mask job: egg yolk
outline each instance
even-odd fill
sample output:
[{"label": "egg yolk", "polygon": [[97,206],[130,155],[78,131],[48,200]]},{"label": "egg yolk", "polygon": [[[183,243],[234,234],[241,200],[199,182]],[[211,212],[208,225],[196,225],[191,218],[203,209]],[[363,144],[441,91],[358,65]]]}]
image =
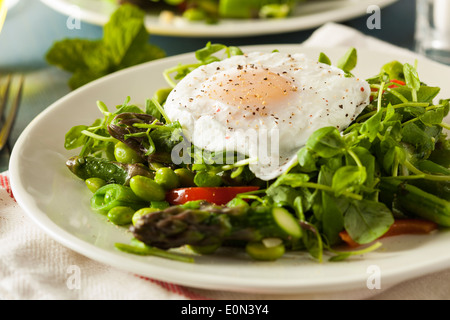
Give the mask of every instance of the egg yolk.
[{"label": "egg yolk", "polygon": [[[204,91],[210,99],[220,102],[218,105],[226,105],[232,107],[227,110],[231,116],[236,116],[244,114],[262,117],[268,116],[277,109],[282,107],[286,107],[289,103],[291,93],[297,91],[297,87],[294,82],[294,79],[290,79],[284,74],[275,73],[259,66],[250,65],[252,66],[239,66],[231,72],[225,71],[217,74],[203,84]],[[222,110],[216,110],[217,113]]]}]

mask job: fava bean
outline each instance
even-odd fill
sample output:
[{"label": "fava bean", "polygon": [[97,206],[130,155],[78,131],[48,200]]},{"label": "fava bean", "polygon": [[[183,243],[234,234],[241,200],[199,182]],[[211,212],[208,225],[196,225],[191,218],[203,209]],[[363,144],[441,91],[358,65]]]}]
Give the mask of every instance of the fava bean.
[{"label": "fava bean", "polygon": [[149,163],[149,166],[150,170],[154,171],[158,171],[157,170],[164,167],[164,165],[156,162],[153,162]]},{"label": "fava bean", "polygon": [[199,171],[195,176],[194,181],[196,186],[201,187],[220,187],[223,183],[222,178],[214,173],[213,172]]},{"label": "fava bean", "polygon": [[91,192],[94,193],[99,189],[104,186],[106,185],[106,181],[100,178],[90,178],[86,180],[85,181],[86,185]]},{"label": "fava bean", "polygon": [[171,206],[170,205],[167,201],[152,201],[151,204],[151,208],[158,209],[158,210],[162,210],[166,209]]},{"label": "fava bean", "polygon": [[151,202],[152,201],[165,201],[165,192],[164,188],[153,180],[147,177],[141,176],[134,176],[130,181],[130,186],[132,190],[135,194],[137,196],[143,200]]},{"label": "fava bean", "polygon": [[108,211],[107,218],[114,224],[120,226],[127,225],[131,223],[132,222],[132,218],[135,212],[132,208],[123,206],[117,206],[119,207],[115,207]]},{"label": "fava bean", "polygon": [[141,163],[143,162],[142,159],[137,152],[122,142],[118,142],[115,146],[114,153],[116,160],[119,162],[128,164]]},{"label": "fava bean", "polygon": [[195,178],[195,174],[191,171],[187,169],[183,168],[179,168],[181,169],[177,169],[174,171],[176,175],[177,175],[180,182],[180,186],[183,187],[195,187],[194,178]]},{"label": "fava bean", "polygon": [[159,209],[153,208],[142,208],[134,213],[132,217],[132,224],[135,225],[136,225],[137,221],[143,216],[151,213],[154,212],[160,211]]},{"label": "fava bean", "polygon": [[243,199],[237,197],[235,198],[229,202],[228,202],[226,206],[231,208],[232,207],[246,206],[247,207],[249,206],[248,202],[247,202]]},{"label": "fava bean", "polygon": [[156,171],[155,176],[155,182],[162,186],[165,190],[169,190],[177,188],[180,186],[180,181],[177,175],[172,169],[168,168],[161,168]]}]

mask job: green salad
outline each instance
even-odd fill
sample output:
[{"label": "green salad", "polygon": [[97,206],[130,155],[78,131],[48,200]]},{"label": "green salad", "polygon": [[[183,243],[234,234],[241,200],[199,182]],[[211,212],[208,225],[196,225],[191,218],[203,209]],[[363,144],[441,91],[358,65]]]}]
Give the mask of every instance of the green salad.
[{"label": "green salad", "polygon": [[[177,65],[163,73],[167,82],[145,102],[144,107],[131,104],[128,97],[124,103],[112,108],[98,101],[99,118],[90,124],[81,124],[70,129],[65,136],[65,149],[78,150],[66,165],[74,175],[85,182],[92,193],[91,206],[94,214],[105,215],[109,223],[128,229],[132,238],[131,243],[115,243],[117,249],[139,255],[153,255],[183,261],[192,261],[199,254],[213,254],[226,246],[247,252],[252,259],[267,261],[279,260],[288,252],[305,252],[316,261],[323,261],[325,254],[334,262],[380,248],[382,237],[403,234],[427,234],[450,226],[450,141],[444,131],[450,127],[444,121],[449,112],[449,99],[436,99],[441,88],[422,82],[415,65],[394,61],[379,67],[381,72],[366,80],[370,85],[370,104],[345,128],[325,126],[316,130],[298,151],[295,163],[275,179],[264,181],[256,177],[249,168],[251,159],[234,154],[236,161],[225,165],[215,159],[231,156],[225,152],[208,159],[195,145],[182,157],[193,161],[173,162],[172,151],[187,140],[181,124],[168,118],[164,108],[167,98],[181,80],[199,67],[244,54],[240,48],[208,43],[206,47],[196,52],[196,62],[188,65]],[[353,47],[336,64],[350,79],[357,62],[357,51]],[[324,66],[332,63],[323,52],[318,59]]]},{"label": "green salad", "polygon": [[292,12],[297,4],[307,0],[160,0],[112,0],[120,4],[131,3],[149,11],[158,13],[166,11],[172,12],[175,15],[179,15],[190,21],[204,21],[210,23],[214,23],[222,19],[257,19],[280,18],[285,18],[292,14]]}]

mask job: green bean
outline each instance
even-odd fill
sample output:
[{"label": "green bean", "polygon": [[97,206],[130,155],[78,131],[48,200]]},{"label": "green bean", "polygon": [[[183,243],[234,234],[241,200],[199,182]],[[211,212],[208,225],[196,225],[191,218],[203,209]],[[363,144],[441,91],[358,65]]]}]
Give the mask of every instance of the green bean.
[{"label": "green bean", "polygon": [[116,160],[119,162],[128,164],[141,163],[143,162],[143,160],[136,151],[131,148],[124,143],[122,142],[118,142],[115,146],[114,153]]},{"label": "green bean", "polygon": [[162,186],[165,190],[169,190],[174,189],[180,186],[180,181],[178,177],[174,171],[172,169],[168,168],[161,168],[156,171],[155,178],[155,182]]},{"label": "green bean", "polygon": [[165,192],[164,188],[153,180],[147,177],[141,176],[136,176],[130,179],[130,186],[132,190],[137,196],[143,200],[151,202],[152,201],[165,201]]},{"label": "green bean", "polygon": [[251,242],[246,245],[246,251],[249,256],[256,260],[267,261],[272,261],[276,260],[280,258],[284,255],[285,251],[285,247],[282,243],[278,245],[271,247],[267,247],[261,242]]},{"label": "green bean", "polygon": [[177,169],[174,171],[176,175],[177,175],[180,182],[180,186],[183,187],[194,187],[195,185],[194,180],[195,174],[191,171],[187,169],[183,168],[179,168],[181,169]]},{"label": "green bean", "polygon": [[100,178],[90,178],[86,180],[85,181],[86,185],[91,192],[94,193],[99,189],[107,184],[106,181]]},{"label": "green bean", "polygon": [[108,211],[107,218],[114,224],[120,226],[131,224],[133,215],[134,215],[135,211],[135,210],[129,207],[123,206],[117,206],[119,207],[115,207]]}]

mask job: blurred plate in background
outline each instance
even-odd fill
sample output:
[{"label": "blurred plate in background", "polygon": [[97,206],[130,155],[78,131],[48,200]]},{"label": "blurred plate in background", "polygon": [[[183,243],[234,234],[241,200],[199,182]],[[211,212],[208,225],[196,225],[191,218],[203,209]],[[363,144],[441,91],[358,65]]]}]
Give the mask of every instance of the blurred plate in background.
[{"label": "blurred plate in background", "polygon": [[[171,23],[163,22],[157,14],[149,14],[146,21],[147,29],[153,34],[171,36],[206,37],[238,37],[279,33],[303,30],[317,27],[328,22],[339,22],[366,15],[369,7],[375,5],[382,8],[392,4],[398,0],[315,0],[299,4],[292,16],[284,19],[239,20],[223,19],[217,24],[207,24],[203,22],[188,22],[182,18],[174,19]],[[82,21],[98,25],[103,25],[108,21],[111,14],[117,7],[112,0],[40,0],[45,4],[57,11],[71,17],[76,11]],[[74,11],[74,6],[80,9]]]}]

